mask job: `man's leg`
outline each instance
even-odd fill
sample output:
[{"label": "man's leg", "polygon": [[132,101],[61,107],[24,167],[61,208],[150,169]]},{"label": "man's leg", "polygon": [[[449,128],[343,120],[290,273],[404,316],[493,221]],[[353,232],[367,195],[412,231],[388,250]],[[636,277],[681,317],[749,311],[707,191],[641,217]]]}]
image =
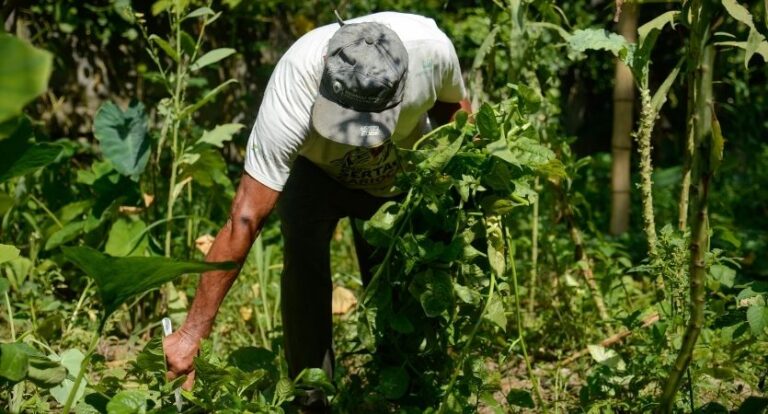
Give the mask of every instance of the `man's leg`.
[{"label": "man's leg", "polygon": [[330,241],[339,217],[332,206],[330,186],[338,185],[318,168],[300,156],[296,161],[278,204],[278,213],[280,217],[285,246],[284,253],[284,266],[281,284],[281,294],[285,352],[291,376],[295,377],[305,368],[323,368],[331,381],[333,377],[332,326],[331,304],[332,288],[330,268]]}]

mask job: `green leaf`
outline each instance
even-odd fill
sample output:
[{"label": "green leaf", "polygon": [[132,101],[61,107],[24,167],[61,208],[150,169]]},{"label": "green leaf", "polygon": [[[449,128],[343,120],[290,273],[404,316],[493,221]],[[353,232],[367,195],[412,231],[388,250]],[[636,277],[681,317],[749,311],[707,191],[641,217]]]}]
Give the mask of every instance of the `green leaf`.
[{"label": "green leaf", "polygon": [[213,10],[208,7],[199,7],[188,14],[182,19],[186,19],[198,17],[202,16],[213,15],[215,14]]},{"label": "green leaf", "polygon": [[711,127],[712,133],[711,137],[710,160],[710,168],[712,173],[716,173],[723,159],[724,143],[725,140],[722,134],[721,127],[714,110],[712,108],[711,113]]},{"label": "green leaf", "polygon": [[275,388],[275,393],[279,401],[285,401],[289,400],[293,397],[294,391],[294,386],[292,381],[288,378],[281,378],[278,382]]},{"label": "green leaf", "polygon": [[243,124],[235,123],[230,123],[232,124],[217,125],[213,130],[204,132],[202,136],[197,142],[197,144],[208,144],[218,148],[222,148],[224,143],[232,140],[232,136],[245,126]]},{"label": "green leaf", "polygon": [[662,83],[654,94],[651,101],[651,106],[654,112],[657,113],[660,111],[667,99],[667,95],[678,75],[680,71],[682,66],[683,60],[681,59]]},{"label": "green leaf", "polygon": [[506,332],[507,320],[504,307],[502,302],[498,296],[494,296],[490,302],[486,311],[483,316],[487,320],[499,327],[502,331]]},{"label": "green leaf", "polygon": [[765,330],[768,326],[768,309],[765,305],[761,304],[754,304],[747,309],[747,320],[751,329],[752,333],[756,336],[762,336],[765,334]]},{"label": "green leaf", "polygon": [[[149,36],[149,41],[154,42],[159,47],[170,57],[176,62],[179,62],[179,57],[174,48],[164,39],[154,34]],[[154,11],[155,7],[153,5],[153,14],[157,14]]]},{"label": "green leaf", "polygon": [[386,201],[369,220],[365,222],[363,234],[366,240],[375,246],[387,246],[393,234],[395,225],[401,217],[402,213],[400,204],[394,201]]},{"label": "green leaf", "polygon": [[500,223],[501,223],[499,215],[491,215],[486,218],[485,223],[486,231],[487,251],[488,259],[491,269],[497,277],[503,276],[506,270],[505,251],[505,245]]},{"label": "green leaf", "polygon": [[299,384],[322,389],[328,394],[332,394],[335,393],[335,388],[329,380],[325,372],[319,368],[305,368],[298,376],[299,380]]},{"label": "green leaf", "polygon": [[3,58],[0,62],[0,122],[4,121],[21,113],[22,108],[28,103],[46,90],[52,69],[53,55],[46,51],[34,47],[22,40],[8,34],[0,34],[0,54]]},{"label": "green leaf", "polygon": [[480,46],[475,53],[475,55],[472,66],[472,70],[476,70],[482,67],[484,63],[486,55],[492,50],[495,44],[496,37],[501,28],[501,25],[494,25],[493,29],[490,31]]},{"label": "green leaf", "polygon": [[434,269],[427,269],[426,271],[418,273],[413,279],[409,289],[412,295],[420,301],[425,314],[429,317],[437,317],[453,305],[453,285],[450,274],[442,270]]},{"label": "green leaf", "polygon": [[107,405],[107,414],[143,414],[147,412],[147,401],[150,397],[146,391],[140,390],[124,390],[115,395],[109,402]]},{"label": "green leaf", "polygon": [[78,221],[76,222],[67,223],[64,227],[59,229],[52,234],[45,243],[44,250],[47,251],[51,250],[77,238],[86,228],[87,222],[85,221]]},{"label": "green leaf", "polygon": [[615,56],[619,57],[622,52],[627,50],[629,46],[629,42],[622,36],[618,34],[609,32],[603,29],[584,29],[576,30],[568,39],[569,47],[573,50],[579,52],[585,52],[589,50],[605,50],[611,52]]},{"label": "green leaf", "polygon": [[148,126],[148,117],[144,110],[144,105],[138,102],[131,103],[124,113],[114,102],[106,102],[100,108],[95,117],[93,129],[94,135],[100,143],[103,156],[111,161],[115,169],[122,174],[136,179],[145,170],[150,154],[150,141],[147,136]]},{"label": "green leaf", "polygon": [[606,348],[601,345],[588,345],[588,350],[593,359],[600,364],[617,370],[622,372],[626,367],[626,365],[622,358],[614,350]]},{"label": "green leaf", "polygon": [[499,127],[495,112],[491,106],[487,103],[483,103],[476,115],[476,124],[479,132],[482,137],[489,140],[496,140],[500,134]]},{"label": "green leaf", "polygon": [[750,31],[746,44],[745,49],[745,56],[744,63],[745,69],[748,68],[749,63],[755,53],[757,53],[761,47],[761,44],[765,43],[765,39],[763,35],[758,32],[754,27]]},{"label": "green leaf", "polygon": [[[66,368],[68,373],[67,378],[58,385],[50,389],[50,394],[61,404],[65,403],[74,385],[74,380],[79,374],[85,356],[79,349],[68,349],[59,356],[54,357]],[[80,400],[84,394],[87,384],[87,378],[83,378],[76,392],[74,401],[76,402]]]},{"label": "green leaf", "polygon": [[508,393],[506,397],[507,401],[510,405],[515,406],[527,408],[536,408],[530,392],[526,390],[521,389],[513,388]]},{"label": "green leaf", "polygon": [[28,354],[24,349],[25,345],[20,343],[6,343],[4,344],[0,344],[0,376],[14,383],[22,380],[26,377],[28,370]]},{"label": "green leaf", "polygon": [[404,368],[397,366],[399,367],[386,367],[382,369],[379,374],[379,383],[376,390],[388,399],[397,399],[403,396],[408,389],[409,383],[409,377]]},{"label": "green leaf", "polygon": [[114,222],[110,230],[104,252],[112,256],[142,256],[148,244],[145,237],[146,225],[143,221],[122,218]]},{"label": "green leaf", "polygon": [[120,258],[107,255],[88,247],[62,247],[65,257],[74,263],[95,281],[105,311],[102,317],[102,323],[122,304],[131,297],[157,288],[185,273],[198,273],[213,270],[229,270],[237,268],[234,262],[210,263],[177,260],[161,257],[128,257]]},{"label": "green leaf", "polygon": [[448,145],[433,151],[427,159],[418,164],[419,169],[437,172],[442,171],[460,149],[463,142],[463,136],[460,136]]},{"label": "green leaf", "polygon": [[16,177],[32,173],[49,164],[56,160],[63,151],[63,147],[59,145],[47,143],[42,143],[34,144],[29,141],[34,135],[29,121],[26,117],[22,117],[17,124],[15,129],[9,137],[0,142],[0,183]]},{"label": "green leaf", "polygon": [[0,264],[14,259],[19,256],[19,249],[12,245],[8,245],[0,244]]},{"label": "green leaf", "polygon": [[731,268],[721,264],[714,264],[709,268],[709,272],[711,277],[716,280],[722,285],[729,288],[733,288],[736,275],[736,271]]},{"label": "green leaf", "polygon": [[27,378],[41,388],[51,388],[63,382],[67,376],[67,369],[62,365],[60,363],[41,356],[31,356],[29,359],[29,364]]},{"label": "green leaf", "polygon": [[140,370],[146,372],[166,372],[166,365],[165,358],[162,346],[162,340],[158,335],[149,340],[142,350],[136,357],[135,366]]},{"label": "green leaf", "polygon": [[674,29],[675,19],[680,15],[680,11],[672,10],[655,17],[655,18],[639,27],[638,32],[639,43],[643,48],[646,40],[651,32],[656,31],[661,31],[669,23]]},{"label": "green leaf", "polygon": [[179,116],[181,118],[188,116],[193,113],[206,104],[212,100],[220,93],[229,85],[233,83],[237,83],[236,79],[229,79],[207,93],[205,96],[195,103],[184,108],[181,112]]},{"label": "green leaf", "polygon": [[722,3],[727,12],[735,19],[745,24],[754,30],[755,27],[754,22],[751,14],[747,8],[737,2],[737,0],[722,0]]},{"label": "green leaf", "polygon": [[206,53],[196,60],[190,67],[191,71],[196,71],[204,67],[215,63],[237,52],[235,49],[227,48],[219,48],[210,51]]}]

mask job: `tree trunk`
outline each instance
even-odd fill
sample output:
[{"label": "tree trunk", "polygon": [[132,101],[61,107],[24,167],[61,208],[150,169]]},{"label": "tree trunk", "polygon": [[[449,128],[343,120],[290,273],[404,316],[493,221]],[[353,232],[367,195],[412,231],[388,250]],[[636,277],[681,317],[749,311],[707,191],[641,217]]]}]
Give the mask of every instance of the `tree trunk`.
[{"label": "tree trunk", "polygon": [[[633,129],[634,83],[631,71],[624,63],[617,59],[615,69],[615,80],[613,94],[612,168],[612,198],[610,230],[611,234],[618,235],[623,233],[629,228],[630,198],[631,134]],[[622,5],[622,11],[618,25],[618,32],[631,42],[636,42],[637,38],[638,6],[632,3]]]}]

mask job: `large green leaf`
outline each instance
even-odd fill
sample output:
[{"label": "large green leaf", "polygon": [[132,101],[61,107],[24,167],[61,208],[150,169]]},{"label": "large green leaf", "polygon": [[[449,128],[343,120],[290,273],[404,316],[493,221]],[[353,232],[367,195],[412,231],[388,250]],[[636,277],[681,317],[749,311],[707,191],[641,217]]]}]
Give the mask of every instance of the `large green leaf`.
[{"label": "large green leaf", "polygon": [[185,273],[198,273],[213,270],[228,270],[236,268],[236,264],[232,262],[214,263],[209,263],[190,261],[182,261],[161,257],[113,257],[88,247],[62,247],[64,256],[78,266],[89,276],[94,279],[100,297],[105,309],[102,322],[122,304],[131,297],[157,288]]},{"label": "large green leaf", "polygon": [[101,106],[95,117],[93,130],[95,137],[99,140],[104,157],[111,161],[115,169],[122,174],[136,179],[145,168],[149,159],[150,151],[150,142],[147,136],[148,118],[143,105],[138,102],[132,103],[124,112],[112,102],[106,102]]},{"label": "large green leaf", "polygon": [[8,34],[0,34],[0,72],[0,122],[19,114],[26,104],[46,90],[52,67],[52,55],[48,52],[38,49],[19,39]]},{"label": "large green leaf", "polygon": [[0,141],[0,183],[8,180],[12,178],[32,173],[49,164],[56,160],[63,151],[63,147],[54,144],[46,143],[40,143],[34,144],[29,140],[34,136],[29,120],[22,116],[13,132],[7,139]]},{"label": "large green leaf", "polygon": [[577,30],[568,38],[568,42],[571,49],[578,52],[584,52],[590,50],[604,50],[609,51],[616,56],[618,56],[629,47],[629,42],[622,36],[618,34],[609,32],[603,29],[584,29]]}]

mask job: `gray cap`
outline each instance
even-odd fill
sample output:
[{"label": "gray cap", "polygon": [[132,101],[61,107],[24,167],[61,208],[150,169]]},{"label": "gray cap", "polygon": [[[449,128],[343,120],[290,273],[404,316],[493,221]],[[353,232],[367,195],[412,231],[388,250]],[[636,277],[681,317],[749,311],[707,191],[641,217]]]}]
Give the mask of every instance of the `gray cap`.
[{"label": "gray cap", "polygon": [[315,130],[325,138],[344,144],[366,147],[375,147],[390,138],[398,121],[404,90],[408,65],[407,51],[396,33],[384,25],[372,22],[352,24],[343,24],[330,40],[318,95],[312,110],[312,120]]}]

